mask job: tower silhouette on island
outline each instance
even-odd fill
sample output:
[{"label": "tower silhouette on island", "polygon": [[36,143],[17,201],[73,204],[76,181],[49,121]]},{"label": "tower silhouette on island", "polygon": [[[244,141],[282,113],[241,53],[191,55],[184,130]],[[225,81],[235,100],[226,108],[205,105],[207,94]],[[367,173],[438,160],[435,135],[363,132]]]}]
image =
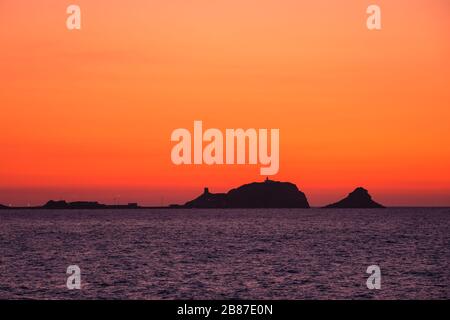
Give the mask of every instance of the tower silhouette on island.
[{"label": "tower silhouette on island", "polygon": [[296,185],[288,182],[280,182],[267,179],[263,182],[255,182],[243,185],[237,188],[231,190],[226,193],[211,193],[208,188],[204,188],[204,193],[198,197],[186,203],[183,207],[190,208],[308,208],[310,207],[305,194],[298,189]]}]

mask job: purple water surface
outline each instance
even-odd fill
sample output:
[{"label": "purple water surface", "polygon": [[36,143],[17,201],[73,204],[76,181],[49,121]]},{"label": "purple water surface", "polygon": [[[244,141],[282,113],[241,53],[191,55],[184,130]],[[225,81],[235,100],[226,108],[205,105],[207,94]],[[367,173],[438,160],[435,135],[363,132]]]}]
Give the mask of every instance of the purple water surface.
[{"label": "purple water surface", "polygon": [[[178,210],[0,210],[0,299],[253,299],[450,299],[450,208],[398,208],[394,209],[340,209]],[[380,265],[382,275],[381,290],[369,290],[366,286],[366,270],[369,265]],[[69,265],[78,265],[81,269],[82,290],[68,290],[66,286],[66,270]]]}]

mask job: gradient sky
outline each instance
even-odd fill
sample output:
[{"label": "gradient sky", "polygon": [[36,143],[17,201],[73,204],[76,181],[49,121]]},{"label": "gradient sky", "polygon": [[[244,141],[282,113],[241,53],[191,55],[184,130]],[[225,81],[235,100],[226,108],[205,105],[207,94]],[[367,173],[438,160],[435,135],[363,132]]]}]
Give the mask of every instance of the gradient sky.
[{"label": "gradient sky", "polygon": [[[315,206],[338,200],[357,186],[366,186],[377,201],[387,205],[450,205],[450,2],[446,0],[345,1],[255,0],[175,0],[153,1],[73,0],[0,0],[0,148],[0,203],[17,205],[40,204],[49,199],[116,201],[158,205],[183,202],[198,194],[206,185],[215,193],[244,183],[261,179],[258,166],[174,166],[170,159],[170,133],[177,128],[192,128],[193,120],[202,120],[205,128],[280,128],[280,172],[272,179],[295,182]],[[369,31],[366,27],[366,7],[376,3],[382,7],[382,31]],[[82,31],[66,30],[66,7],[77,3],[82,9]]]}]

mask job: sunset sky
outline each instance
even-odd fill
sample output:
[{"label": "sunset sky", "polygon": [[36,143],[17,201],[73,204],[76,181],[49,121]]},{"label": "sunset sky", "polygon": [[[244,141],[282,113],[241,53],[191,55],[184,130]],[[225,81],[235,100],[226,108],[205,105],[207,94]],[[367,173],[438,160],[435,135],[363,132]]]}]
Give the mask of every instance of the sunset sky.
[{"label": "sunset sky", "polygon": [[[0,0],[0,203],[13,205],[42,204],[49,199],[96,200],[103,202],[136,202],[147,205],[182,203],[199,194],[206,185],[213,192],[222,192],[241,184],[265,179],[259,173],[260,165],[210,166],[174,166],[170,160],[171,132],[179,127],[192,130],[193,120],[202,120],[205,128],[280,128],[280,172],[271,179],[294,182],[305,193],[314,207],[338,200],[358,186],[367,188],[375,200],[386,205],[450,206],[450,2],[446,0],[327,0],[304,1],[296,0],[72,0]],[[377,3],[382,9],[382,31],[369,31],[366,26],[366,7]],[[68,30],[66,9],[71,3],[81,6],[81,30]]]}]

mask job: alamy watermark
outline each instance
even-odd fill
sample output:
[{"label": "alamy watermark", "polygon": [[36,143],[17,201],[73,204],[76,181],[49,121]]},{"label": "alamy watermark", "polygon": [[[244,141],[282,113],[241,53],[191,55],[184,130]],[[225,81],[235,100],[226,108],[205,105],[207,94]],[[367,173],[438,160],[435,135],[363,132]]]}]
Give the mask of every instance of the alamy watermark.
[{"label": "alamy watermark", "polygon": [[379,266],[377,265],[372,265],[367,268],[366,273],[370,274],[370,275],[367,280],[366,283],[367,288],[371,290],[376,289],[378,290],[381,289],[381,270]]},{"label": "alamy watermark", "polygon": [[70,15],[66,18],[66,25],[67,29],[72,30],[80,30],[81,28],[81,10],[79,6],[77,5],[69,5],[66,10],[66,13]]},{"label": "alamy watermark", "polygon": [[70,275],[67,279],[66,285],[69,290],[73,290],[75,289],[80,290],[81,288],[81,270],[78,265],[71,265],[67,267],[67,271],[65,272]]},{"label": "alamy watermark", "polygon": [[[279,145],[280,129],[256,129],[252,128],[246,129],[226,129],[224,134],[219,129],[211,128],[203,132],[203,125],[202,121],[194,121],[193,134],[187,129],[183,128],[176,129],[171,133],[171,142],[178,142],[172,147],[171,156],[172,163],[179,165],[195,165],[208,164],[206,165],[240,164],[261,165],[260,172],[261,175],[274,175],[278,173],[279,169]],[[205,147],[203,143],[207,143]]]},{"label": "alamy watermark", "polygon": [[367,19],[366,24],[367,28],[370,30],[381,30],[381,8],[377,5],[371,5],[367,7],[366,13],[370,15]]}]

